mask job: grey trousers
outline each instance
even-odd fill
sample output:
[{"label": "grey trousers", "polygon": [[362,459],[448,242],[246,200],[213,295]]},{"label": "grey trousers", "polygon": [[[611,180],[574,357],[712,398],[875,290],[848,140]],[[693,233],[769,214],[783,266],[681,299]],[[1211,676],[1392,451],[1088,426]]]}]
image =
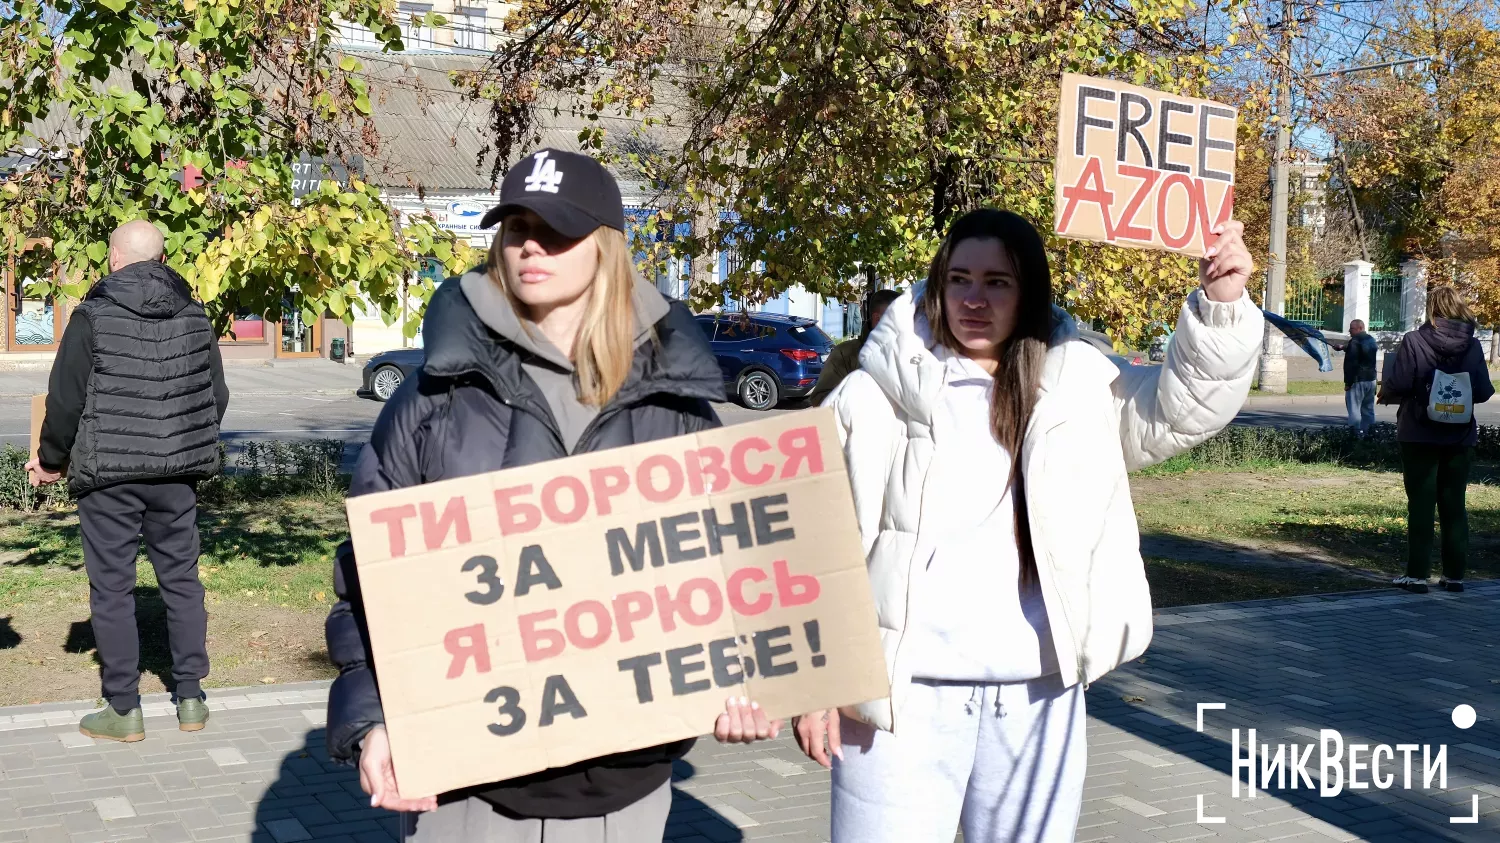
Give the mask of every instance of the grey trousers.
[{"label": "grey trousers", "polygon": [[669,781],[635,803],[605,816],[565,820],[557,819],[511,819],[497,812],[489,803],[474,797],[440,806],[436,812],[402,815],[403,843],[662,843],[672,799],[671,785]]}]

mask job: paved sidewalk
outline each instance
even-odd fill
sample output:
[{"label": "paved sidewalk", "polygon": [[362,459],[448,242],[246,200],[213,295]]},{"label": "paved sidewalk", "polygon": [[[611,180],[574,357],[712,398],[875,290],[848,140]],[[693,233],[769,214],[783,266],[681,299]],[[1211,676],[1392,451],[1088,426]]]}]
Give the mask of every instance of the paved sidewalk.
[{"label": "paved sidewalk", "polygon": [[[1482,583],[1463,595],[1378,592],[1169,610],[1158,613],[1155,642],[1145,658],[1094,685],[1089,692],[1090,771],[1077,841],[1156,843],[1179,840],[1422,843],[1496,840],[1500,827],[1500,708],[1500,583]],[[392,816],[368,808],[352,771],[329,764],[323,749],[324,683],[210,692],[214,718],[202,734],[178,733],[164,698],[148,698],[148,739],[127,746],[83,738],[73,725],[91,706],[79,703],[0,709],[0,843],[113,843],[126,840],[385,843],[395,840]],[[717,843],[762,839],[807,843],[828,840],[828,777],[785,740],[754,748],[728,748],[703,740],[677,769],[676,798],[666,839],[672,843]],[[1345,790],[1337,799],[1284,788],[1249,799],[1230,796],[1231,728],[1255,728],[1261,744],[1316,744],[1318,729],[1339,729],[1345,744],[1446,744],[1447,788],[1422,790],[1422,755],[1417,749],[1410,790],[1402,784],[1399,754],[1379,774],[1396,773],[1392,789]],[[1452,711],[1462,703],[1477,708],[1479,722],[1464,731],[1453,724]],[[1203,711],[1204,731],[1196,731],[1199,703],[1223,703],[1225,709]],[[1319,779],[1317,749],[1307,767],[1314,783]],[[1449,823],[1473,811],[1477,824]],[[1353,771],[1367,785],[1371,773]]]}]

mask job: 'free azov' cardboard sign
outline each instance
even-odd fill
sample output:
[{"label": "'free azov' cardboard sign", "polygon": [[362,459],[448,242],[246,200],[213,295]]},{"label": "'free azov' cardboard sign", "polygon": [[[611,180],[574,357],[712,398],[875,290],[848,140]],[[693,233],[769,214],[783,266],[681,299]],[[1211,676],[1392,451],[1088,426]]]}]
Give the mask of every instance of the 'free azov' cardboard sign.
[{"label": "'free azov' cardboard sign", "polygon": [[814,410],[667,440],[351,499],[347,507],[385,717],[402,796],[416,798],[705,734],[731,695],[751,697],[774,719],[886,697],[889,686],[845,466],[830,410]]},{"label": "'free azov' cardboard sign", "polygon": [[1232,216],[1237,110],[1213,101],[1179,96],[1105,79],[1063,74],[1059,117],[1054,226],[1058,235],[1122,246],[1163,249],[1196,257],[1202,257],[1217,238],[1212,229]]}]

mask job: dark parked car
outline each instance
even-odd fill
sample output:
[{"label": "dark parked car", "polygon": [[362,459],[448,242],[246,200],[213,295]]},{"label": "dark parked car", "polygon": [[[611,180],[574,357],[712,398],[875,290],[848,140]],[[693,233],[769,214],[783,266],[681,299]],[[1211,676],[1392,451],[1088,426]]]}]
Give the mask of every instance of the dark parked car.
[{"label": "dark parked car", "polygon": [[368,394],[383,402],[389,400],[401,383],[421,367],[426,356],[422,348],[409,348],[386,351],[373,355],[363,368],[363,381],[362,394]]},{"label": "dark parked car", "polygon": [[785,400],[801,397],[812,390],[833,347],[832,339],[811,319],[755,312],[699,315],[698,321],[720,365],[728,393],[751,410],[770,410]]}]

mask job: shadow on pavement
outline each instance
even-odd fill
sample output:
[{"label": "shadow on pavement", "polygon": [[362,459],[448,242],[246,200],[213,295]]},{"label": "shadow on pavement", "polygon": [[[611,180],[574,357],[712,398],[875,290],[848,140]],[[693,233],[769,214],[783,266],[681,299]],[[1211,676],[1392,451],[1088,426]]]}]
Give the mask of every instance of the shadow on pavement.
[{"label": "shadow on pavement", "polygon": [[[1449,817],[1469,815],[1476,785],[1500,785],[1500,752],[1500,731],[1492,719],[1464,732],[1454,725],[1451,712],[1457,704],[1493,701],[1492,681],[1500,672],[1500,653],[1493,645],[1493,601],[1471,592],[1461,600],[1416,596],[1359,608],[1159,626],[1147,656],[1095,683],[1089,693],[1089,715],[1131,735],[1198,762],[1227,777],[1233,777],[1232,728],[1239,728],[1242,758],[1249,728],[1257,729],[1256,743],[1295,746],[1315,745],[1307,768],[1315,787],[1319,784],[1318,730],[1339,729],[1345,744],[1406,744],[1447,745],[1448,790],[1422,790],[1422,750],[1415,752],[1411,790],[1403,788],[1401,755],[1384,762],[1382,773],[1396,775],[1391,789],[1344,790],[1340,796],[1324,798],[1306,787],[1259,792],[1254,801],[1230,798],[1229,781],[1218,778],[1178,788],[1171,811],[1196,810],[1185,798],[1204,792],[1208,815],[1227,816],[1227,825],[1204,825],[1201,830],[1233,836],[1256,824],[1253,814],[1284,804],[1364,840],[1447,842],[1494,840],[1500,819],[1493,811],[1476,825],[1450,824]],[[1184,776],[1185,770],[1155,769],[1128,760],[1128,780],[1148,791]],[[1264,602],[1206,606],[1170,615],[1265,607]],[[1198,703],[1224,703],[1228,708],[1204,712],[1205,732],[1195,731]],[[1350,597],[1312,597],[1300,602],[1338,601]],[[1367,767],[1360,778],[1368,785],[1372,774]]]},{"label": "shadow on pavement", "polygon": [[[318,727],[307,732],[303,746],[284,757],[273,783],[255,805],[256,830],[250,843],[276,843],[283,840],[352,840],[358,843],[391,843],[402,840],[398,815],[384,810],[370,808],[354,768],[333,763],[326,753],[325,730]],[[738,843],[744,836],[734,824],[697,798],[674,788],[672,805],[664,841],[708,839],[714,843]],[[691,763],[679,760],[673,766],[673,783],[689,779],[697,772]]]}]

